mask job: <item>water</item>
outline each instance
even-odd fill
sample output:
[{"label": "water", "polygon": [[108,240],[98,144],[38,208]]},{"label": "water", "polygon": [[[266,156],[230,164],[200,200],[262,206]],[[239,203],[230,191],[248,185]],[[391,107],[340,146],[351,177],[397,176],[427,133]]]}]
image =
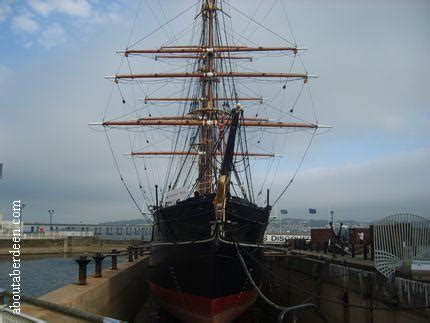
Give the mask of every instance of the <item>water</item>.
[{"label": "water", "polygon": [[[72,283],[76,283],[78,279],[78,266],[74,260],[76,256],[64,255],[59,255],[21,256],[21,295],[24,295],[37,297],[64,286]],[[8,275],[13,271],[11,257],[7,256],[0,256],[0,287],[11,291],[12,278]],[[92,260],[87,268],[88,277],[94,274],[94,260]],[[103,268],[110,268],[110,258],[108,257],[103,262]],[[125,257],[118,257],[118,263],[125,261]]]}]

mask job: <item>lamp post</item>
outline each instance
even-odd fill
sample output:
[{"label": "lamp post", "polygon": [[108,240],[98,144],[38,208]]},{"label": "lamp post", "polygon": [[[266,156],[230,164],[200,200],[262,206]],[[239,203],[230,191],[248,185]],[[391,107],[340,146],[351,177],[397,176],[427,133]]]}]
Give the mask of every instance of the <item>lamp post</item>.
[{"label": "lamp post", "polygon": [[48,210],[48,211],[50,218],[50,231],[52,231],[52,217],[54,213],[54,211],[55,210],[52,209]]},{"label": "lamp post", "polygon": [[24,214],[25,203],[22,203],[21,206],[21,218],[19,219],[22,225],[22,228],[24,228],[24,223],[22,215]]}]

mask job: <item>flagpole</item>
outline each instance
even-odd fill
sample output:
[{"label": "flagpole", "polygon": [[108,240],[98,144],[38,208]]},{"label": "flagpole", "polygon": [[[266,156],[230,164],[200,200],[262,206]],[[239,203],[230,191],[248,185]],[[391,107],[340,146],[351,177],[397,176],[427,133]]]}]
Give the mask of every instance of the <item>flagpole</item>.
[{"label": "flagpole", "polygon": [[327,205],[327,225],[329,225],[330,219],[330,214],[329,209],[330,209]]},{"label": "flagpole", "polygon": [[279,231],[281,235],[282,233],[282,210],[280,210],[280,215],[279,213],[280,218],[280,222]]},{"label": "flagpole", "polygon": [[308,211],[309,220],[308,221],[308,226],[309,236],[311,233],[311,214],[315,214],[315,215],[317,214],[317,210],[315,209],[309,208]]}]

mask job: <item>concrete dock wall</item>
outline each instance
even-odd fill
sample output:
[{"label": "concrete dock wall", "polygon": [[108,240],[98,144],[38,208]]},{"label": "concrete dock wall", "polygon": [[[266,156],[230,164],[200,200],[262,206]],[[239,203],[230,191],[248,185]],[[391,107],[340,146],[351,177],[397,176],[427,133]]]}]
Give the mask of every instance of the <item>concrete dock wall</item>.
[{"label": "concrete dock wall", "polygon": [[[131,244],[133,244],[133,241],[119,240],[111,240],[101,239],[97,237],[78,237],[70,236],[65,238],[55,239],[27,239],[19,241],[21,254],[48,254],[71,253],[100,252],[108,252],[112,249],[124,249]],[[13,241],[10,239],[0,239],[0,255],[8,255],[12,247]],[[140,243],[137,240],[136,243]]]},{"label": "concrete dock wall", "polygon": [[[296,305],[305,302],[311,302],[318,306],[324,315],[333,323],[347,323],[400,322],[405,323],[430,322],[430,309],[424,309],[430,305],[430,284],[401,278],[396,278],[394,282],[388,283],[383,276],[373,271],[354,268],[302,256],[285,255],[279,256],[267,256],[269,266],[274,274],[265,285],[266,293],[271,294],[272,299],[283,305]],[[320,322],[312,313],[305,313],[299,316],[299,322]],[[419,308],[415,310],[400,310],[400,308]]]},{"label": "concrete dock wall", "polygon": [[[107,270],[103,271],[103,278],[98,278],[88,277],[88,284],[84,286],[80,286],[76,284],[71,284],[42,296],[39,298],[47,301],[63,305],[71,306],[78,309],[105,316],[126,321],[131,321],[140,310],[149,293],[149,289],[147,284],[148,278],[148,272],[149,258],[145,257],[131,263],[121,263],[118,271]],[[47,310],[28,305],[24,305],[21,310],[27,314],[49,322],[81,322],[81,320],[66,316]]]}]

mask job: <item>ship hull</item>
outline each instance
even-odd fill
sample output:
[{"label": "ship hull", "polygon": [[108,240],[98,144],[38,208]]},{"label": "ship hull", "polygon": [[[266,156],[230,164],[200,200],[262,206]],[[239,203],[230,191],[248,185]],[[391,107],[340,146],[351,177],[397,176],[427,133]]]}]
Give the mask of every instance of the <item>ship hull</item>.
[{"label": "ship hull", "polygon": [[255,301],[257,294],[248,280],[238,257],[235,242],[240,245],[241,254],[255,282],[259,284],[262,277],[261,267],[255,261],[262,262],[263,252],[259,245],[262,241],[270,209],[257,207],[242,200],[231,199],[228,204],[226,217],[230,222],[222,226],[216,224],[212,202],[213,196],[190,199],[170,207],[158,210],[155,217],[154,238],[152,245],[150,287],[153,295],[164,309],[186,322],[229,322],[240,315]]}]

